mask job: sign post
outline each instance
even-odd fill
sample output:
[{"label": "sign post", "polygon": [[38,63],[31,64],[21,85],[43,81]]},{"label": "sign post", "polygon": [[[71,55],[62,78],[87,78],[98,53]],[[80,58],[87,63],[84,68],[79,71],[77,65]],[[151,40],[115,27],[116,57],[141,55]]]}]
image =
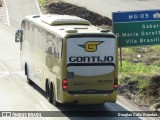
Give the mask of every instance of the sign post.
[{"label": "sign post", "polygon": [[118,46],[120,49],[120,58],[121,68],[122,66],[122,55],[121,51],[122,47],[136,46],[149,45],[153,45],[160,44],[160,10],[148,10],[144,11],[138,11],[120,12],[113,12],[112,16],[113,30],[113,31],[116,35],[118,39]]}]

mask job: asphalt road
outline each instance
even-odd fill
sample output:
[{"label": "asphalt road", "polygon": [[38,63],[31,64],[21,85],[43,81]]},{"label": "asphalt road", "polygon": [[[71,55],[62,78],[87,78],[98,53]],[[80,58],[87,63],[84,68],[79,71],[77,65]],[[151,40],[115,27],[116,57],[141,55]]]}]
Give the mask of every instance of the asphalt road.
[{"label": "asphalt road", "polygon": [[[11,26],[7,26],[1,23],[0,24],[0,56],[1,54],[0,61],[0,111],[85,111],[87,115],[87,111],[97,110],[95,111],[112,111],[114,114],[114,111],[137,111],[138,109],[128,102],[123,100],[124,99],[118,99],[117,103],[107,103],[103,105],[81,106],[70,105],[66,105],[58,107],[56,107],[51,104],[46,100],[44,92],[40,88],[35,85],[31,86],[27,84],[23,69],[20,66],[20,57],[19,44],[14,42],[14,39],[15,29],[20,26],[20,23],[23,17],[24,16],[30,14],[35,14],[39,13],[39,12],[36,5],[34,0],[6,0]],[[93,119],[106,120],[106,119],[113,120],[128,120],[126,119],[134,120],[138,120],[141,118],[135,117],[128,118],[122,117],[109,117],[111,118],[101,117],[95,118],[94,115],[88,118],[88,117],[81,116],[73,117],[71,116],[76,116],[77,113],[73,113],[71,112],[70,115],[63,113],[65,117],[33,118],[33,120],[54,120],[54,119],[59,120],[64,119],[69,120],[67,119],[76,120],[95,120]],[[0,118],[0,120],[20,120],[32,120],[31,118]]]},{"label": "asphalt road", "polygon": [[24,17],[28,15],[31,15],[40,14],[40,12],[37,6],[38,6],[37,1],[38,0],[5,0],[8,11],[9,19],[11,26],[13,26],[17,28],[20,28],[20,24]]},{"label": "asphalt road", "polygon": [[94,11],[102,15],[107,16],[110,18],[112,17],[112,12],[123,11],[140,10],[157,9],[159,9],[160,7],[160,0],[65,0],[65,1],[78,5],[85,7],[90,10]]}]

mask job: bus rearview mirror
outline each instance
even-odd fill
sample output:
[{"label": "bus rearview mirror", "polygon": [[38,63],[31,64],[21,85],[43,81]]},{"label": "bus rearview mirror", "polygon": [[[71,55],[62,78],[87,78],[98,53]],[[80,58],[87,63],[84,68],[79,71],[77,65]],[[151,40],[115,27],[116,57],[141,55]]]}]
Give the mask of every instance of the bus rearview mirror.
[{"label": "bus rearview mirror", "polygon": [[21,30],[17,30],[15,34],[15,42],[22,42],[23,35],[23,31]]}]

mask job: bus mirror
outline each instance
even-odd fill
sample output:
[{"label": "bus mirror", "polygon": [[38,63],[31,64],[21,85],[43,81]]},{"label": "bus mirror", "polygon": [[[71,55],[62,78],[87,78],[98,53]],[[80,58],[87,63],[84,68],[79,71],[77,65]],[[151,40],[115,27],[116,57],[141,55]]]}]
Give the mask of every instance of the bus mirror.
[{"label": "bus mirror", "polygon": [[22,42],[23,35],[23,31],[21,30],[17,30],[15,34],[15,42]]}]

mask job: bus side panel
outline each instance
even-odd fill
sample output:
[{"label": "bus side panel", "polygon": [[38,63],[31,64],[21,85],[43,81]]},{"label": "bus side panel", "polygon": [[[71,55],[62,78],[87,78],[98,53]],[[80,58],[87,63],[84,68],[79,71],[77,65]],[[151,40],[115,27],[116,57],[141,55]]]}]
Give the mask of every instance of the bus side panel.
[{"label": "bus side panel", "polygon": [[[58,35],[48,32],[47,31],[45,35],[46,37],[46,51],[45,55],[46,53],[45,60],[45,67],[48,73],[47,74],[46,78],[49,79],[50,83],[51,81],[54,87],[55,93],[59,93],[58,90],[60,86],[59,86],[61,82],[61,63],[62,47],[62,40]],[[58,95],[60,94],[55,94]],[[57,96],[56,99],[58,98]]]},{"label": "bus side panel", "polygon": [[59,86],[61,82],[61,65],[62,45],[62,39],[55,34],[50,32],[47,30],[41,27],[36,25],[30,21],[25,20],[25,24],[24,22],[22,28],[24,32],[22,45],[21,48],[22,51],[23,67],[25,63],[27,63],[29,74],[29,78],[40,87],[45,91],[46,80],[48,80],[54,85],[56,94],[58,92],[57,89],[61,86]]},{"label": "bus side panel", "polygon": [[33,46],[34,44],[34,37],[33,39],[34,32],[32,28],[32,24],[30,22],[26,21],[25,20],[25,25],[22,27],[24,28],[23,33],[23,40],[21,44],[22,44],[22,58],[24,62],[23,63],[22,67],[24,67],[25,62],[27,64],[27,68],[29,73],[27,74],[30,76],[27,76],[31,79],[34,75],[34,71],[33,73],[34,69],[34,63],[33,61],[35,52],[32,51],[35,51]]}]

